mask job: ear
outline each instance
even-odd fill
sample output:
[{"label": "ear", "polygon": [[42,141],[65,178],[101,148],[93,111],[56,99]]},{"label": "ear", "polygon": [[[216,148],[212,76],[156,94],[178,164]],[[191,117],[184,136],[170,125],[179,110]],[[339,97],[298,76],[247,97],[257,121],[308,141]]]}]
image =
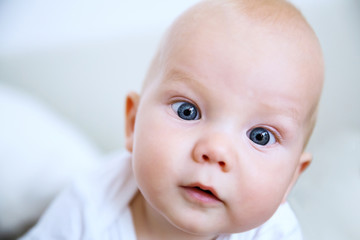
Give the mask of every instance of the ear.
[{"label": "ear", "polygon": [[310,164],[313,158],[311,154],[307,152],[303,152],[301,156],[297,167],[294,173],[293,177],[285,194],[282,200],[282,203],[286,202],[288,196],[291,190],[295,184],[300,175],[305,171]]},{"label": "ear", "polygon": [[126,149],[130,152],[132,152],[133,148],[133,140],[135,124],[136,115],[140,97],[137,93],[133,92],[129,92],[126,97],[125,110],[125,135],[126,133],[125,140],[125,145]]}]

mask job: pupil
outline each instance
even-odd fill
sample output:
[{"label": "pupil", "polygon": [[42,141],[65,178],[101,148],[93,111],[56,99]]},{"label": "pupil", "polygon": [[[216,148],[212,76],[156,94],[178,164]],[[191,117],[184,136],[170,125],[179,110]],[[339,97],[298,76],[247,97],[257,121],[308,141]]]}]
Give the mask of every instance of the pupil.
[{"label": "pupil", "polygon": [[189,116],[191,114],[192,110],[190,107],[189,109],[185,109],[184,111],[184,115],[187,116]]},{"label": "pupil", "polygon": [[259,141],[263,140],[263,135],[260,133],[256,135],[256,139]]}]

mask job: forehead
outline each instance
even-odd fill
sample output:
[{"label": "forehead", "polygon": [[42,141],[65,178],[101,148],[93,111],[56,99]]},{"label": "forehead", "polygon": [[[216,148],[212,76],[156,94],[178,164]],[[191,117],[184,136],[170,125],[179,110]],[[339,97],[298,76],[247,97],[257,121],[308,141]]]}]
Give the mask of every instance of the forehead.
[{"label": "forehead", "polygon": [[162,70],[164,76],[160,79],[167,84],[180,79],[195,88],[210,90],[215,96],[225,92],[228,100],[232,97],[234,101],[241,98],[255,101],[264,106],[275,108],[293,116],[298,115],[305,119],[316,103],[314,92],[309,91],[311,79],[316,77],[307,65],[306,57],[301,56],[303,49],[297,47],[294,43],[294,39],[290,39],[288,35],[274,34],[268,29],[248,23],[233,24],[228,22],[228,18],[219,21],[205,22],[193,28],[191,26],[184,31],[178,31],[168,37],[165,46]]},{"label": "forehead", "polygon": [[[284,90],[284,94],[288,94],[294,97],[302,93],[300,89],[307,88],[306,79],[312,78],[311,73],[306,67],[306,60],[301,58],[301,50],[292,44],[287,37],[268,34],[260,29],[250,29],[247,27],[232,29],[234,26],[212,26],[214,25],[201,28],[170,41],[170,45],[167,50],[166,69],[168,71],[174,68],[194,75],[200,81],[205,81],[209,84],[221,85],[235,91],[244,88],[248,89],[250,93],[255,94],[263,90],[275,93]],[[297,92],[293,92],[296,88]]]}]

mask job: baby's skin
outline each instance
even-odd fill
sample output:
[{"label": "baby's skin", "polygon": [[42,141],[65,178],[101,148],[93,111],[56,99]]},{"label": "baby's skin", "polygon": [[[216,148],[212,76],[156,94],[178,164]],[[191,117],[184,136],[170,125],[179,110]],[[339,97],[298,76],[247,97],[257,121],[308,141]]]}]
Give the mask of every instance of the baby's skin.
[{"label": "baby's skin", "polygon": [[244,232],[263,224],[272,216],[281,203],[285,202],[291,189],[300,175],[311,162],[312,156],[305,149],[315,123],[317,109],[323,82],[323,61],[320,46],[314,33],[300,13],[291,5],[283,1],[245,1],[217,0],[201,2],[187,11],[176,20],[165,35],[146,77],[141,94],[130,92],[126,100],[126,148],[132,155],[132,165],[139,191],[131,203],[131,210],[138,239],[215,239],[219,234]]}]

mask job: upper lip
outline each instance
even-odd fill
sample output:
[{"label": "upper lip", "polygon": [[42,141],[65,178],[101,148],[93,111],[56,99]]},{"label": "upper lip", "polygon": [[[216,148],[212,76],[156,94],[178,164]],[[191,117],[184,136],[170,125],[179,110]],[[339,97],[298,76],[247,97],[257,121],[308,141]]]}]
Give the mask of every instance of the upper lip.
[{"label": "upper lip", "polygon": [[184,186],[186,188],[198,188],[204,191],[208,191],[212,193],[211,194],[215,196],[219,201],[222,201],[219,197],[218,193],[216,191],[213,187],[204,185],[200,183],[192,183],[192,184]]}]

